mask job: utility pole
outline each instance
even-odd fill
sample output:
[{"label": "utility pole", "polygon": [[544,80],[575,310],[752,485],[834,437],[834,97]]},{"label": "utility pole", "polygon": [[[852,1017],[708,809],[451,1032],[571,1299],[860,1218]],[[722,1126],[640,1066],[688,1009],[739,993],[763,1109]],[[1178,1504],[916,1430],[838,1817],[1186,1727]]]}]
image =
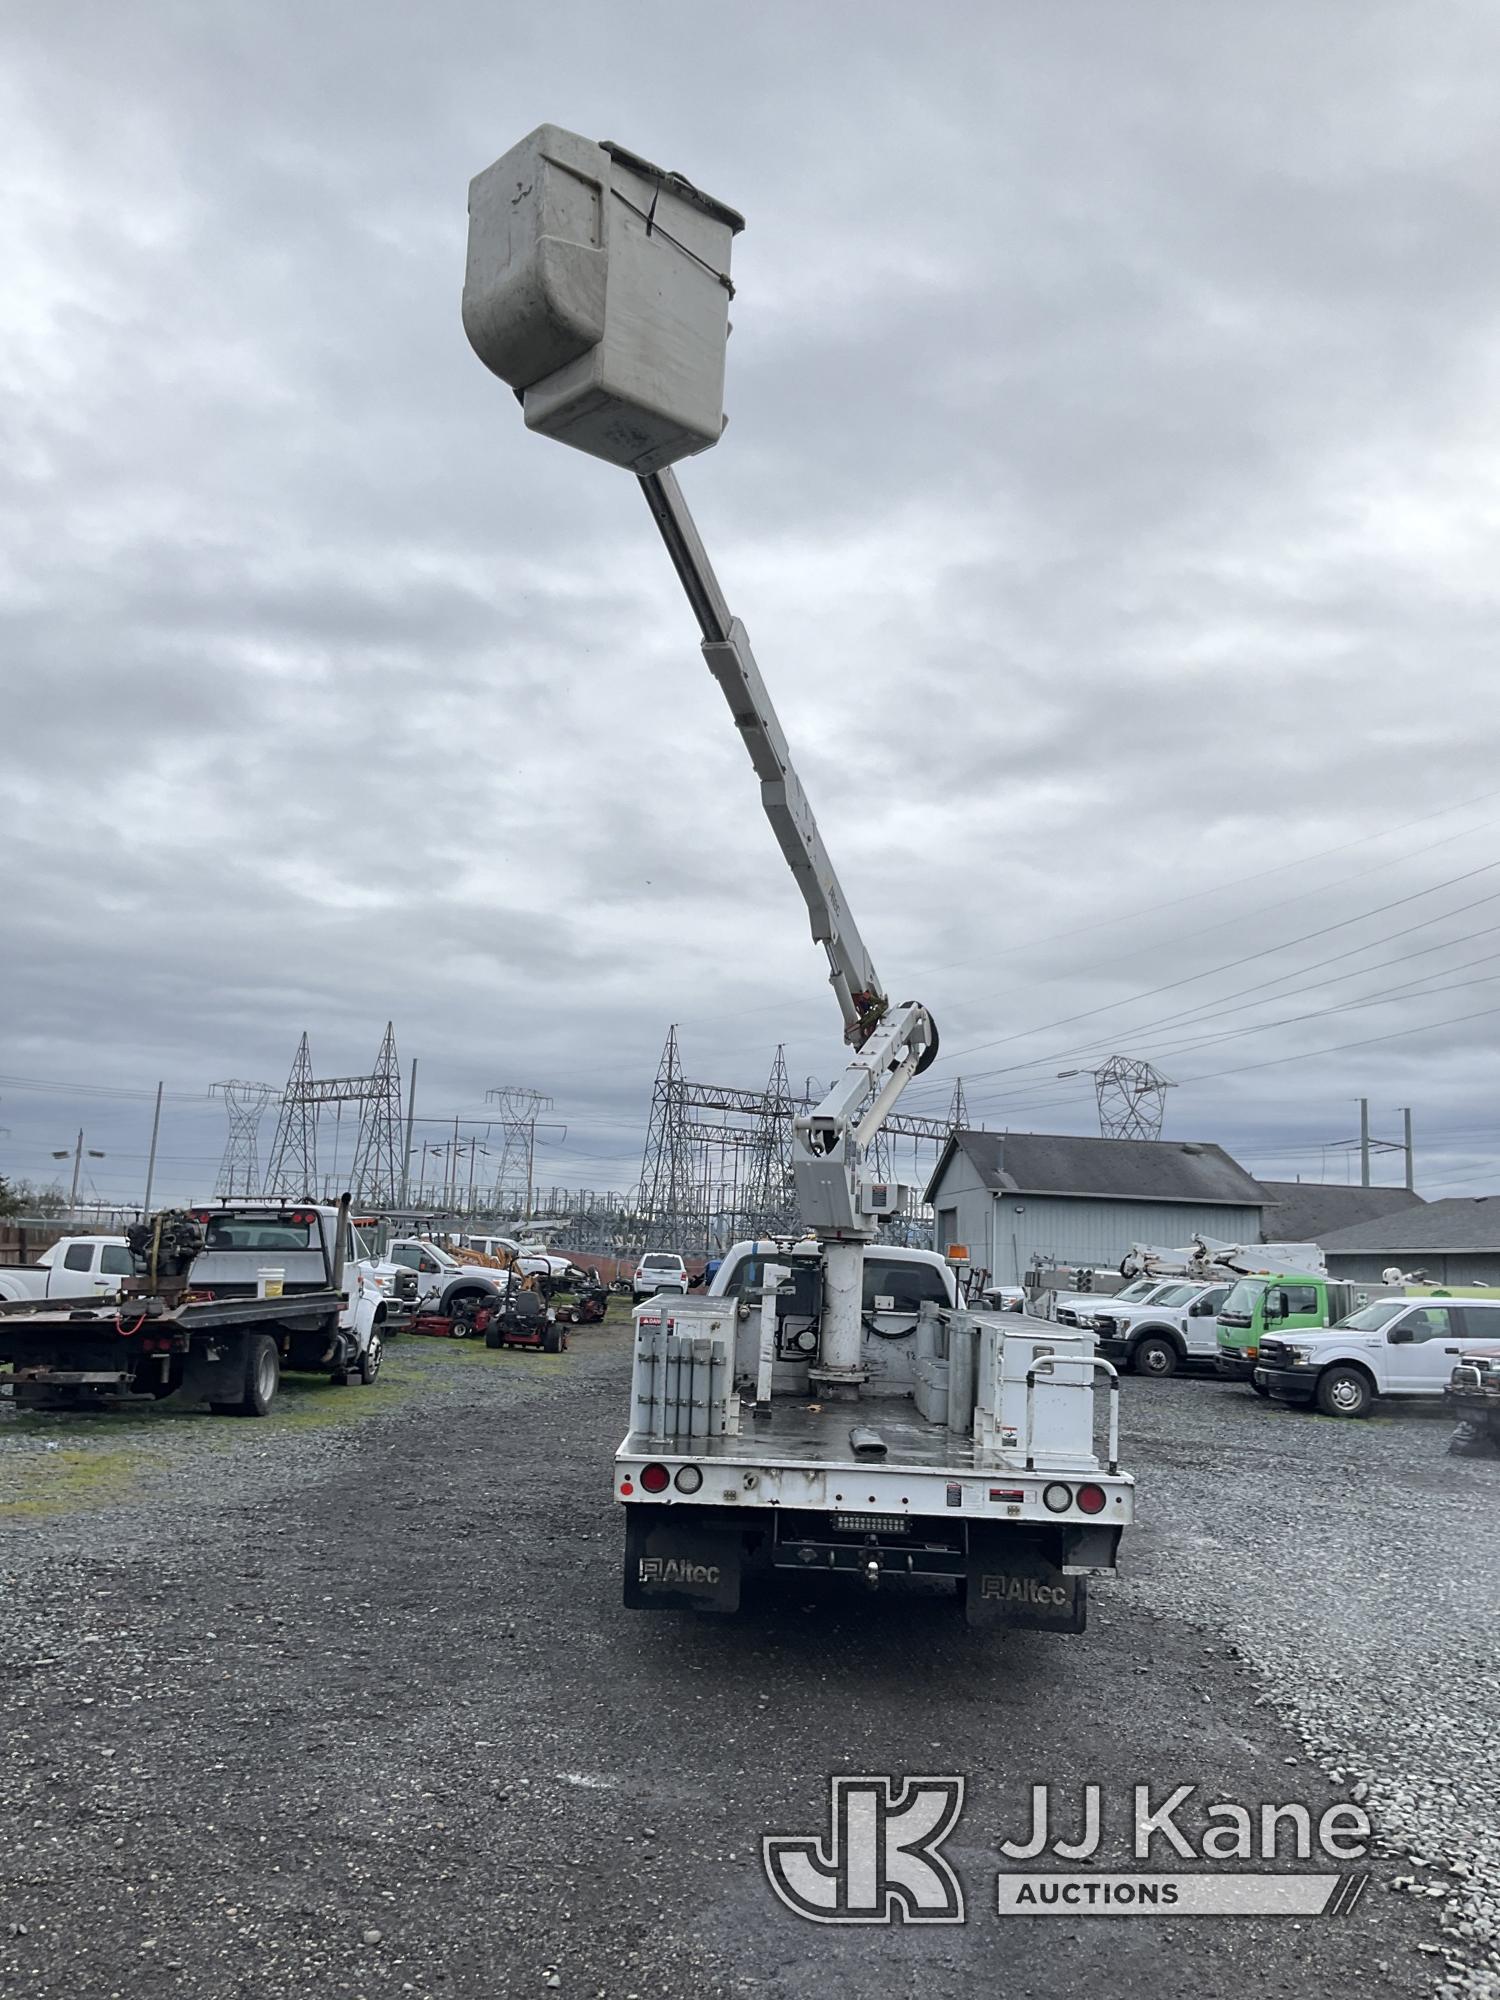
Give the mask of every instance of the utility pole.
[{"label": "utility pole", "polygon": [[400,1191],[400,1206],[407,1207],[409,1196],[409,1181],[413,1136],[417,1059],[413,1057],[410,1068]]},{"label": "utility pole", "polygon": [[1368,1188],[1371,1184],[1370,1140],[1369,1110],[1368,1099],[1361,1096],[1359,1100],[1360,1112],[1360,1138],[1361,1186]]},{"label": "utility pole", "polygon": [[1405,1185],[1409,1192],[1415,1192],[1413,1129],[1412,1110],[1408,1107],[1403,1110],[1404,1124]]},{"label": "utility pole", "polygon": [[[76,1210],[82,1163],[84,1155],[84,1130],[80,1127],[74,1149],[53,1150],[52,1157],[59,1160],[68,1159],[70,1150],[73,1158],[72,1179],[68,1205],[70,1213]],[[88,1158],[101,1159],[106,1157],[105,1152],[95,1149],[88,1149]]]},{"label": "utility pole", "polygon": [[142,1208],[143,1219],[149,1213],[153,1186],[163,1095],[163,1082],[159,1080],[156,1090],[155,1103]]}]

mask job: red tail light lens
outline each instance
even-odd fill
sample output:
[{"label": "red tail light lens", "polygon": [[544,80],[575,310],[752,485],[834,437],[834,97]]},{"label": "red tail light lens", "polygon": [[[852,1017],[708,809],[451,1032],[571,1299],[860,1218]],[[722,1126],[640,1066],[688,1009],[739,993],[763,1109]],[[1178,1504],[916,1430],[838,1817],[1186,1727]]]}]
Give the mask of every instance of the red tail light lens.
[{"label": "red tail light lens", "polygon": [[1076,1506],[1085,1513],[1093,1515],[1103,1511],[1106,1505],[1106,1495],[1104,1490],[1096,1484],[1089,1483],[1080,1486],[1076,1493]]},{"label": "red tail light lens", "polygon": [[667,1488],[670,1482],[670,1474],[665,1466],[658,1464],[650,1464],[643,1468],[639,1476],[639,1484],[646,1492],[654,1494],[662,1492]]}]

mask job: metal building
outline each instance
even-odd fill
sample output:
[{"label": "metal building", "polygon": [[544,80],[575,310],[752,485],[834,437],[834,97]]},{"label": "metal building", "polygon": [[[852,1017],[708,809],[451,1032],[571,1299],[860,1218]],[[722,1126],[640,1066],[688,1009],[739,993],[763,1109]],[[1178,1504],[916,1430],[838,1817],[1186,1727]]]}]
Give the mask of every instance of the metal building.
[{"label": "metal building", "polygon": [[1001,1282],[1019,1283],[1036,1258],[1100,1267],[1116,1265],[1134,1242],[1181,1246],[1196,1235],[1249,1244],[1260,1240],[1266,1196],[1258,1183],[1217,1144],[964,1131],[952,1135],[926,1191],[935,1213],[935,1246],[941,1250],[956,1242],[966,1245],[972,1262]]},{"label": "metal building", "polygon": [[1321,1238],[1330,1274],[1359,1281],[1378,1280],[1385,1269],[1395,1264],[1408,1273],[1422,1272],[1433,1284],[1500,1286],[1500,1196],[1446,1198],[1405,1207],[1396,1213],[1350,1227]]}]

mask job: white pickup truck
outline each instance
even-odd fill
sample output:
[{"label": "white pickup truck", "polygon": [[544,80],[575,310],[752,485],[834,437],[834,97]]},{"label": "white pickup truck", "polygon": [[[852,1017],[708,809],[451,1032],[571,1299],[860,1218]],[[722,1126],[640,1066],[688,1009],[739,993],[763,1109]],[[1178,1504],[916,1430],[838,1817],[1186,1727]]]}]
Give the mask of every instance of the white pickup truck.
[{"label": "white pickup truck", "polygon": [[1107,1299],[1091,1316],[1100,1355],[1136,1373],[1165,1379],[1192,1360],[1213,1365],[1217,1355],[1217,1315],[1232,1286],[1228,1279],[1207,1283],[1187,1279],[1156,1289],[1151,1299],[1129,1303]]},{"label": "white pickup truck", "polygon": [[132,1261],[123,1235],[85,1235],[65,1238],[44,1251],[33,1265],[15,1264],[0,1265],[0,1301],[55,1299],[84,1300],[116,1294],[121,1280],[132,1273]]},{"label": "white pickup truck", "polygon": [[517,1239],[501,1235],[471,1235],[466,1237],[455,1253],[461,1256],[464,1248],[493,1257],[513,1256],[522,1275],[536,1275],[550,1281],[559,1281],[565,1278],[572,1267],[570,1259],[537,1243],[524,1243]]},{"label": "white pickup truck", "polygon": [[511,1275],[507,1270],[466,1261],[425,1237],[394,1238],[381,1256],[362,1260],[357,1268],[366,1281],[387,1297],[394,1297],[401,1272],[415,1274],[414,1305],[423,1312],[451,1316],[490,1297],[503,1297],[510,1289]]},{"label": "white pickup truck", "polygon": [[1261,1339],[1254,1381],[1276,1400],[1314,1404],[1325,1416],[1366,1417],[1378,1398],[1417,1399],[1443,1397],[1461,1354],[1500,1355],[1500,1297],[1455,1295],[1376,1299],[1329,1328],[1290,1329],[1284,1337]]},{"label": "white pickup truck", "polygon": [[1037,1309],[1041,1316],[1052,1318],[1063,1326],[1091,1328],[1098,1314],[1118,1306],[1152,1302],[1183,1279],[1177,1278],[1155,1279],[1143,1276],[1116,1293],[1062,1293],[1051,1295],[1051,1311],[1043,1310],[1042,1302],[1047,1295],[1038,1295]]}]

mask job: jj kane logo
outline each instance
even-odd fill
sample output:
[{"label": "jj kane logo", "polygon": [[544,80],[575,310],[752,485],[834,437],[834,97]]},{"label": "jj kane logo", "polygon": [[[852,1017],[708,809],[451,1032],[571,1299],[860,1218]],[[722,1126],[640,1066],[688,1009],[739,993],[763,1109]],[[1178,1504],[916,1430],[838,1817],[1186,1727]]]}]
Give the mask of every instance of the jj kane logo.
[{"label": "jj kane logo", "polygon": [[965,1919],[962,1885],[940,1850],[962,1811],[966,1781],[961,1777],[912,1777],[897,1782],[888,1777],[835,1776],[831,1780],[830,1830],[827,1837],[767,1836],[763,1841],[763,1863],[773,1891],[797,1915],[824,1924],[955,1924]]},{"label": "jj kane logo", "polygon": [[[999,1853],[1009,1862],[1042,1862],[1045,1872],[998,1871],[995,1902],[1000,1915],[1341,1915],[1353,1909],[1366,1886],[1364,1874],[1224,1866],[1232,1863],[1347,1862],[1366,1855],[1372,1827],[1362,1807],[1344,1801],[1318,1813],[1295,1801],[1249,1806],[1228,1800],[1196,1805],[1198,1787],[1186,1783],[1157,1792],[1149,1785],[1136,1785],[1126,1813],[1110,1813],[1102,1786],[1087,1784],[1063,1831],[1054,1822],[1050,1786],[1031,1787],[1029,1823],[1023,1836],[999,1841]],[[953,1924],[965,1921],[964,1889],[942,1849],[963,1811],[966,1782],[962,1776],[833,1776],[827,1835],[769,1835],[762,1842],[763,1866],[777,1898],[800,1917],[823,1924]],[[1071,1864],[1095,1860],[1111,1821],[1129,1830],[1134,1872],[1045,1868],[1048,1859]],[[1171,1873],[1152,1864],[1175,1859],[1192,1864],[1190,1872]]]}]

